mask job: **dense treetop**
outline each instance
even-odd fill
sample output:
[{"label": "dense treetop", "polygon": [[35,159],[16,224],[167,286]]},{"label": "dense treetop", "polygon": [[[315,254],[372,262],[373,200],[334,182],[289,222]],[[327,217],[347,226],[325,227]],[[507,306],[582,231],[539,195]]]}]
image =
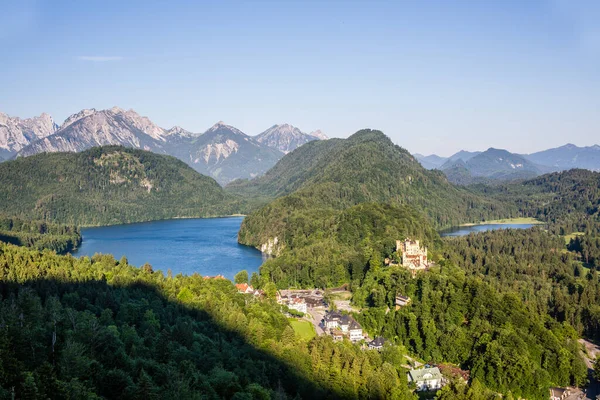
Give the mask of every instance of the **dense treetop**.
[{"label": "dense treetop", "polygon": [[101,147],[78,153],[62,153],[42,154],[0,163],[0,212],[10,216],[80,225],[101,225],[183,217],[206,217],[232,214],[241,211],[241,204],[230,195],[226,194],[213,179],[199,174],[181,161],[169,156],[115,146]]},{"label": "dense treetop", "polygon": [[[450,184],[441,172],[425,170],[413,156],[404,149],[394,144],[382,132],[373,130],[361,130],[347,139],[337,139],[307,143],[281,159],[264,177],[248,182],[233,184],[229,189],[238,193],[260,193],[275,196],[288,195],[268,205],[270,211],[296,204],[300,207],[343,209],[364,202],[379,202],[397,205],[410,205],[421,210],[432,219],[435,226],[442,227],[510,214],[511,208]],[[279,217],[275,214],[274,221]]]},{"label": "dense treetop", "polygon": [[[342,210],[328,210],[304,208],[298,210],[291,208],[285,216],[285,224],[280,229],[282,243],[278,256],[267,261],[260,267],[263,278],[273,281],[282,289],[290,286],[313,287],[334,287],[349,282],[362,280],[367,269],[372,265],[383,266],[384,256],[395,253],[396,239],[408,237],[420,238],[425,245],[429,245],[433,248],[440,243],[438,234],[424,216],[407,206],[394,206],[376,203],[364,203]],[[243,243],[248,240],[244,235],[253,229],[253,224],[261,224],[260,212],[246,222],[240,232],[240,239]]]},{"label": "dense treetop", "polygon": [[0,398],[10,398],[13,390],[17,398],[38,399],[80,399],[103,398],[139,399],[202,399],[385,398],[411,399],[402,363],[404,350],[396,346],[383,352],[366,352],[348,342],[335,344],[329,337],[320,337],[308,342],[297,337],[277,304],[237,293],[232,283],[226,280],[205,280],[200,275],[167,277],[147,266],[139,269],[129,265],[124,257],[118,262],[111,256],[84,257],[79,259],[0,243]]},{"label": "dense treetop", "polygon": [[578,231],[596,234],[600,233],[600,173],[587,170],[575,169],[567,171],[549,174],[521,182],[490,187],[481,185],[473,187],[478,192],[506,203],[513,203],[518,209],[519,215],[537,218],[548,223],[551,231],[562,234]]},{"label": "dense treetop", "polygon": [[81,241],[81,235],[78,227],[71,225],[52,224],[45,221],[30,221],[17,218],[11,218],[0,216],[0,242],[4,242],[40,249],[48,249],[56,251],[58,253],[65,253],[70,252],[80,245]]}]

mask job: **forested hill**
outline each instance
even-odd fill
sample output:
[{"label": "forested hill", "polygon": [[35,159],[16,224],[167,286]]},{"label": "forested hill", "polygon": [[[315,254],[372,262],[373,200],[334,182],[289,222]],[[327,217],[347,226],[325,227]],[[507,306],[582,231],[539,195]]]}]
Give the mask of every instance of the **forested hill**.
[{"label": "forested hill", "polygon": [[474,188],[484,195],[495,198],[502,202],[513,203],[519,210],[520,216],[533,217],[548,222],[551,231],[560,235],[578,231],[585,232],[596,235],[600,233],[600,173],[579,169],[574,169],[567,171],[548,174],[523,182],[491,187],[481,185]]},{"label": "forested hill", "polygon": [[399,205],[408,204],[422,211],[433,219],[434,225],[442,227],[498,216],[507,216],[511,210],[499,203],[450,184],[442,172],[425,170],[416,159],[404,149],[394,144],[382,132],[374,130],[361,130],[347,139],[336,139],[308,143],[287,155],[263,177],[249,182],[237,182],[228,189],[238,194],[267,194],[274,197],[291,194],[290,199],[282,200],[270,204],[270,209],[283,208],[286,201],[297,202],[314,207],[341,209],[365,202],[381,202]]},{"label": "forested hill", "polygon": [[281,285],[329,286],[351,281],[360,282],[369,268],[381,264],[381,258],[392,254],[395,241],[408,235],[426,241],[434,250],[437,237],[434,228],[490,218],[510,215],[512,209],[495,200],[491,200],[450,184],[440,171],[426,171],[407,151],[395,145],[381,131],[363,130],[344,140],[340,139],[309,143],[288,154],[263,178],[236,186],[237,193],[256,191],[279,195],[288,193],[249,215],[242,224],[238,238],[241,243],[257,247],[264,251],[279,256],[264,264],[261,270]]},{"label": "forested hill", "polygon": [[233,196],[228,194],[211,178],[201,175],[181,161],[169,156],[160,155],[145,151],[115,146],[109,146],[90,149],[81,153],[62,153],[40,154],[0,164],[0,213],[31,220],[41,220],[80,225],[104,225],[183,217],[206,217],[232,214],[240,211],[240,205]]},{"label": "forested hill", "polygon": [[429,216],[435,226],[442,227],[494,217],[509,216],[512,210],[498,201],[491,200],[450,184],[440,171],[426,171],[411,154],[395,145],[380,131],[362,130],[345,140],[340,139],[308,143],[287,155],[263,178],[237,185],[236,193],[266,192],[274,196],[286,194],[250,215],[243,223],[240,233],[241,242],[259,247],[276,237],[279,243],[288,242],[290,238],[286,233],[288,217],[292,215],[313,213],[318,216],[318,210],[340,210],[362,203],[385,203],[398,206],[409,205],[424,215]]}]

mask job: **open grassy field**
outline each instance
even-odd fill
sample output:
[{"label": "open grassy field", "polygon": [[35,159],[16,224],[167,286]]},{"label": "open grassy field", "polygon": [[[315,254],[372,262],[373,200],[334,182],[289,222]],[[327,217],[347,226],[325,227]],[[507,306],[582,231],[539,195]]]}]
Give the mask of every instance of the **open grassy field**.
[{"label": "open grassy field", "polygon": [[294,331],[297,336],[304,340],[310,340],[316,336],[312,323],[308,321],[295,319],[289,319],[290,323]]},{"label": "open grassy field", "polygon": [[570,234],[564,236],[565,242],[567,245],[571,240],[572,239],[576,237],[576,236],[580,236],[584,235],[584,232],[574,232]]},{"label": "open grassy field", "polygon": [[506,218],[508,219],[503,219],[483,221],[479,223],[473,223],[463,224],[460,226],[473,226],[477,225],[500,224],[543,224],[543,222],[538,220],[534,218]]}]

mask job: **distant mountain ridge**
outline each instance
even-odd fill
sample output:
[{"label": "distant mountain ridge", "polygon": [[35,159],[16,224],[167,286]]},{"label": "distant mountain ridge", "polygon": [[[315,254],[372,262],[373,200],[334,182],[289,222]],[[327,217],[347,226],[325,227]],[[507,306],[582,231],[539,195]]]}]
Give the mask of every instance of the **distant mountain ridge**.
[{"label": "distant mountain ridge", "polygon": [[495,181],[500,181],[532,178],[545,173],[553,171],[550,168],[537,165],[522,156],[508,152],[507,150],[491,148],[464,161],[461,157],[455,161],[449,160],[439,168],[445,173],[450,181],[457,184],[465,184],[474,183],[483,179]]},{"label": "distant mountain ridge", "polygon": [[310,141],[327,137],[317,130],[314,136],[303,133],[299,129],[287,124],[275,125],[256,137],[251,137],[238,129],[220,122],[201,134],[193,133],[178,126],[167,129],[160,127],[147,118],[134,111],[114,107],[106,110],[86,109],[70,116],[59,127],[48,114],[43,114],[39,117],[23,120],[0,114],[0,161],[16,157],[23,157],[45,152],[80,152],[96,146],[117,145],[171,155],[183,160],[199,172],[214,177],[222,186],[238,178],[251,178],[262,175],[278,161],[286,153]]},{"label": "distant mountain ridge", "polygon": [[564,170],[576,168],[580,168],[595,171],[600,171],[600,146],[596,145],[584,147],[579,147],[572,144],[568,144],[563,146],[534,153],[524,156],[529,160],[538,164],[553,167],[559,170]]},{"label": "distant mountain ridge", "polygon": [[294,150],[300,146],[310,141],[326,139],[328,138],[319,131],[314,132],[317,136],[310,135],[303,132],[299,129],[289,124],[282,124],[280,125],[274,125],[265,131],[255,137],[258,142],[277,149],[286,154]]},{"label": "distant mountain ridge", "polygon": [[486,183],[532,178],[550,172],[561,171],[576,168],[587,169],[593,171],[600,171],[600,145],[581,147],[572,144],[568,144],[563,146],[534,153],[521,155],[502,150],[491,148],[484,152],[477,152],[461,151],[449,157],[441,157],[434,154],[426,156],[419,154],[413,155],[426,169],[441,169],[447,176],[450,181],[457,184]]}]

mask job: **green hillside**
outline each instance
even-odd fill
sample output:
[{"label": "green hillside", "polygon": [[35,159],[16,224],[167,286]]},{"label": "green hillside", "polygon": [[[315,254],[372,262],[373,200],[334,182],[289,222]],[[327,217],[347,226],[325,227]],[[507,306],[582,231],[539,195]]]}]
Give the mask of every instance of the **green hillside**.
[{"label": "green hillside", "polygon": [[[427,245],[435,247],[439,241],[439,236],[428,220],[412,208],[407,206],[394,206],[378,203],[363,203],[343,210],[305,209],[291,209],[285,217],[285,224],[279,228],[285,241],[278,252],[278,256],[270,259],[261,266],[261,274],[264,280],[272,280],[282,287],[296,286],[313,287],[335,287],[347,282],[361,283],[369,269],[380,268],[383,264],[383,257],[391,255],[395,250],[396,239],[407,237],[418,237]],[[242,243],[250,241],[245,235],[254,230],[260,231],[263,220],[258,214],[244,222],[238,238]]]},{"label": "green hillside", "polygon": [[[512,208],[450,184],[440,171],[426,171],[411,154],[394,144],[381,131],[363,130],[344,140],[340,139],[309,143],[284,157],[265,177],[245,183],[237,182],[230,190],[250,196],[257,192],[280,197],[248,216],[242,224],[239,234],[239,241],[279,256],[263,265],[262,272],[283,285],[290,284],[327,286],[359,279],[373,256],[384,257],[392,253],[395,240],[407,235],[418,237],[425,241],[435,242],[437,236],[432,227],[443,227],[495,217],[511,215]],[[341,224],[349,215],[353,218],[352,226]],[[355,237],[351,240],[341,239],[353,230]]]},{"label": "green hillside", "polygon": [[[436,226],[443,227],[510,214],[510,210],[499,203],[450,184],[442,172],[425,170],[413,156],[404,149],[394,144],[382,132],[374,130],[362,130],[348,138],[312,142],[302,146],[286,156],[262,178],[247,182],[237,182],[227,188],[234,193],[250,195],[259,194],[275,197],[292,194],[293,202],[309,203],[313,206],[341,209],[364,202],[381,202],[399,205],[410,205],[430,216]],[[271,210],[282,204],[276,202],[270,205]]]},{"label": "green hillside", "polygon": [[589,232],[595,234],[600,234],[600,173],[579,169],[547,174],[527,181],[493,187],[482,186],[475,186],[473,189],[488,197],[507,203],[513,203],[518,209],[520,216],[531,217],[547,222],[552,231],[562,235],[573,232]]},{"label": "green hillside", "polygon": [[60,153],[42,154],[0,163],[0,213],[25,219],[40,220],[80,225],[103,225],[182,217],[203,217],[223,215],[239,212],[240,204],[211,178],[201,175],[182,162],[173,157],[160,155],[144,151],[114,146],[90,149],[81,153]]}]

